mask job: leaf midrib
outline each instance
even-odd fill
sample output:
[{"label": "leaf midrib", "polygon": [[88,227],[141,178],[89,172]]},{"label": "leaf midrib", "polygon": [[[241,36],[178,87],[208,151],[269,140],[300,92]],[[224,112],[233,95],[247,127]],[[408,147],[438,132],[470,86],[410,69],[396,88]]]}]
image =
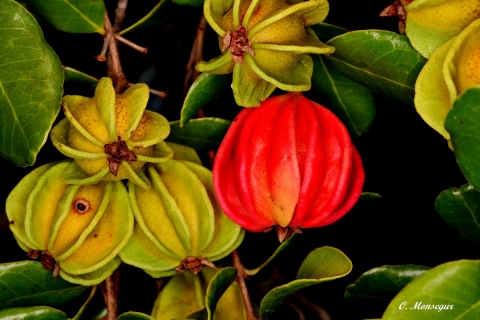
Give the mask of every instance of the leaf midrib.
[{"label": "leaf midrib", "polygon": [[102,27],[97,25],[86,16],[76,7],[67,0],[65,0],[63,1],[67,4],[83,18],[91,25],[95,27],[97,30],[101,30],[102,28]]},{"label": "leaf midrib", "polygon": [[[20,124],[20,122],[15,111],[15,109],[7,93],[2,84],[2,81],[0,81],[0,88],[2,91],[8,103],[12,110],[15,120],[15,122],[20,129],[24,138],[25,141],[28,146],[28,150],[29,148],[31,150],[30,146],[29,141],[26,136],[24,129]],[[13,131],[12,129],[12,133],[13,135]]]}]

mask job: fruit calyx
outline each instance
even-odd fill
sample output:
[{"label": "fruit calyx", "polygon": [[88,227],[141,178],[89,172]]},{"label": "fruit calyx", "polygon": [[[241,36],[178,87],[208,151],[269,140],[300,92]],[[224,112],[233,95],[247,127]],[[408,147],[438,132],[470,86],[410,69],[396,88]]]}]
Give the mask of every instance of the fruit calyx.
[{"label": "fruit calyx", "polygon": [[289,227],[291,226],[283,227],[277,225],[276,228],[278,239],[280,243],[281,243],[287,239],[294,233],[302,233],[301,229],[298,227]]},{"label": "fruit calyx", "polygon": [[252,45],[248,38],[247,29],[243,26],[241,26],[232,33],[228,30],[222,41],[222,51],[227,50],[225,49],[230,49],[231,55],[233,60],[238,64],[242,64],[244,55],[248,52],[251,56],[255,56],[254,49],[253,51]]},{"label": "fruit calyx", "polygon": [[119,139],[118,141],[110,143],[104,145],[104,150],[108,157],[107,158],[109,165],[109,169],[111,173],[115,176],[117,176],[118,168],[122,161],[133,162],[137,162],[137,156],[131,151],[129,149],[125,141]]},{"label": "fruit calyx", "polygon": [[197,274],[202,268],[205,265],[213,268],[216,269],[216,267],[212,262],[207,259],[203,258],[188,256],[187,256],[178,267],[175,268],[175,269],[177,273],[182,273],[186,270],[189,269],[192,273]]},{"label": "fruit calyx", "polygon": [[38,259],[47,270],[53,270],[53,272],[52,279],[57,277],[59,275],[60,269],[59,263],[58,263],[50,252],[46,250],[32,250],[26,255],[29,257],[36,260]]}]

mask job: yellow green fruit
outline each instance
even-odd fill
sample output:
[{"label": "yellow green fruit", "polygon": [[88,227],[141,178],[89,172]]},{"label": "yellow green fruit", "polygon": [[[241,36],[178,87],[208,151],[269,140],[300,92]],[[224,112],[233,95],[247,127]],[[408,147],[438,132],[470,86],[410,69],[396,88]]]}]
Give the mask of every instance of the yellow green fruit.
[{"label": "yellow green fruit", "polygon": [[[191,314],[206,307],[205,294],[208,286],[217,271],[210,268],[203,268],[198,275],[187,273],[176,275],[169,280],[167,284],[162,290],[156,300],[152,312],[152,317],[157,320],[184,319]],[[237,282],[233,282],[217,303],[213,319],[216,320],[246,320],[246,314],[240,289]]]},{"label": "yellow green fruit", "polygon": [[163,141],[168,135],[170,131],[169,121],[159,114],[145,109],[149,98],[149,87],[144,84],[137,84],[129,88],[123,94],[115,94],[111,78],[102,78],[98,84],[93,98],[68,95],[63,98],[62,105],[66,118],[53,128],[51,132],[51,138],[53,143],[61,153],[74,159],[75,163],[67,170],[65,178],[67,183],[74,184],[91,184],[102,180],[113,181],[128,179],[145,188],[149,186],[147,181],[142,181],[136,173],[146,162],[162,162],[171,158],[173,153]]},{"label": "yellow green fruit", "polygon": [[333,53],[335,49],[322,43],[309,27],[323,21],[329,12],[329,3],[325,0],[206,0],[204,4],[204,13],[207,21],[218,34],[222,55],[208,62],[200,62],[196,67],[197,71],[215,74],[224,74],[233,73],[233,80],[232,87],[235,100],[238,105],[246,107],[257,106],[271,94],[276,87],[288,91],[308,91],[311,87],[311,78],[313,71],[313,61],[309,54],[324,54]]},{"label": "yellow green fruit", "polygon": [[[406,16],[406,33],[413,47],[425,57],[428,58],[438,47],[457,35],[461,32],[471,23],[480,17],[480,2],[477,0],[416,0],[405,6]],[[411,2],[403,0],[404,3]]]},{"label": "yellow green fruit", "polygon": [[12,232],[21,248],[29,253],[31,258],[39,258],[48,269],[54,269],[54,276],[59,271],[60,276],[70,282],[85,285],[92,285],[101,282],[119,266],[120,259],[116,256],[126,243],[133,230],[133,214],[128,199],[128,192],[121,181],[113,182],[102,181],[96,184],[86,186],[76,185],[69,185],[64,182],[64,174],[72,161],[64,161],[45,165],[34,170],[22,179],[7,198],[6,210]]},{"label": "yellow green fruit", "polygon": [[480,84],[480,18],[470,24],[464,31],[441,46],[434,52],[420,73],[415,86],[415,106],[417,111],[424,120],[424,121],[448,140],[450,139],[450,134],[444,129],[444,123],[448,113],[457,97],[470,87]]},{"label": "yellow green fruit", "polygon": [[[133,235],[128,243],[120,253],[122,260],[127,263],[143,269],[147,273],[154,277],[170,276],[188,269],[196,273],[205,265],[213,266],[213,262],[226,256],[239,246],[244,236],[244,231],[227,217],[219,206],[214,192],[211,171],[195,163],[188,161],[172,159],[163,163],[155,164],[147,164],[143,170],[151,185],[149,189],[140,188],[132,183],[128,184],[130,200],[135,217],[135,226]],[[177,159],[182,158],[181,152],[175,154]]]}]

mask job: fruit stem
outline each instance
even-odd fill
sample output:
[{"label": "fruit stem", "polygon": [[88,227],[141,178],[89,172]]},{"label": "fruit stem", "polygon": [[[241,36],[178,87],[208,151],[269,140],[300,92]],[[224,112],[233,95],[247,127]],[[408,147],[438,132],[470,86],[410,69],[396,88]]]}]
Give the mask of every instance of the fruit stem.
[{"label": "fruit stem", "polygon": [[116,271],[103,282],[102,281],[101,287],[103,296],[107,309],[107,320],[113,320],[117,319],[118,309],[117,297],[118,281],[118,268]]},{"label": "fruit stem", "polygon": [[199,62],[203,60],[202,55],[203,45],[206,26],[206,21],[204,15],[202,14],[200,21],[197,27],[196,34],[192,47],[189,60],[185,68],[185,74],[186,74],[184,82],[184,97],[186,96],[189,86],[190,80],[194,81],[199,77],[199,72],[195,70],[195,65]]},{"label": "fruit stem", "polygon": [[244,267],[241,262],[238,253],[236,249],[232,254],[233,266],[237,269],[238,273],[236,279],[239,284],[241,291],[245,307],[247,314],[247,320],[259,320],[255,315],[249,295],[247,287],[245,282],[245,278],[249,279],[248,278],[244,271]]}]

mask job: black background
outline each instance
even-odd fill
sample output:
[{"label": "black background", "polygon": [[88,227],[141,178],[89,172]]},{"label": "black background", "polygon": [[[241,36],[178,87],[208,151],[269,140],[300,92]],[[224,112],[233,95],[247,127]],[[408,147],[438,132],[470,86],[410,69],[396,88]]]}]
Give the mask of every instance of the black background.
[{"label": "black background", "polygon": [[[444,262],[461,259],[477,259],[476,247],[458,237],[455,231],[447,226],[433,209],[435,199],[440,192],[450,187],[459,187],[466,182],[457,165],[453,154],[442,137],[423,122],[414,109],[399,102],[377,95],[375,99],[377,110],[376,118],[370,130],[359,138],[352,139],[362,158],[366,175],[364,191],[379,193],[383,198],[357,204],[352,211],[339,221],[327,227],[306,230],[295,239],[291,247],[279,257],[274,264],[249,281],[252,297],[257,304],[264,294],[263,289],[293,280],[300,264],[311,250],[326,245],[341,249],[353,261],[353,271],[346,277],[306,289],[301,294],[326,310],[333,319],[355,319],[381,317],[383,310],[372,305],[356,304],[342,300],[346,287],[371,268],[386,265],[417,264],[433,267]],[[128,80],[135,83],[147,68],[156,68],[157,74],[150,84],[154,89],[168,91],[168,96],[163,103],[160,112],[170,120],[178,120],[183,98],[184,72],[202,8],[178,7],[166,23],[148,30],[130,33],[125,37],[149,49],[148,55],[143,55],[120,43],[122,64]],[[40,21],[47,41],[58,54],[63,65],[72,67],[99,78],[106,75],[106,66],[93,58],[100,53],[103,41],[99,34],[77,35],[60,32]],[[378,29],[397,31],[397,18],[381,18],[377,16],[390,1],[331,0],[330,13],[325,21],[351,30]],[[148,313],[154,298],[155,283],[141,271],[123,265],[120,296],[125,302],[121,305],[122,311],[134,309]],[[3,173],[0,197],[2,205],[11,190],[23,176],[39,165],[64,158],[47,140],[34,167],[19,168],[7,160],[0,159]],[[278,245],[275,234],[248,234],[238,251],[247,268],[253,268],[265,261]],[[3,251],[0,262],[18,261],[26,258],[25,254],[17,245],[8,227],[8,222],[4,213],[1,217],[0,235]],[[233,119],[240,109],[234,102],[230,92],[224,92],[204,109],[205,115]],[[130,1],[123,26],[130,25],[147,13],[159,0]],[[219,53],[216,33],[207,26],[204,50],[204,60],[216,57]],[[296,312],[287,305],[274,315],[272,319],[298,319]],[[65,94],[92,95],[92,89],[66,85]],[[307,319],[319,319],[313,311],[300,302],[298,298],[292,298],[292,302],[303,310]],[[109,12],[113,12],[116,1],[105,1]],[[231,261],[227,258],[220,262],[227,266]],[[72,302],[72,310],[77,302]]]}]

